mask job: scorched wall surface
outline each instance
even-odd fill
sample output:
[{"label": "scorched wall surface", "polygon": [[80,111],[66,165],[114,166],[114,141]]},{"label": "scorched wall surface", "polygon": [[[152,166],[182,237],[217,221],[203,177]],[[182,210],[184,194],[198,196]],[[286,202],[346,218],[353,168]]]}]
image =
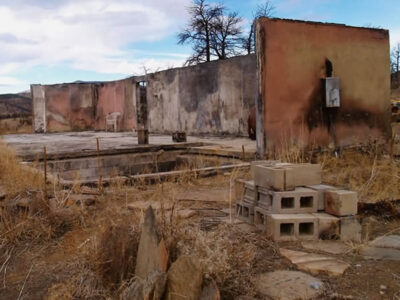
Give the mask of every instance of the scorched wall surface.
[{"label": "scorched wall surface", "polygon": [[[304,145],[333,146],[343,146],[383,138],[390,137],[390,79],[389,36],[386,30],[350,27],[342,25],[262,18],[257,21],[257,38],[259,53],[259,92],[263,103],[264,131],[266,144],[265,149],[277,148],[291,139]],[[326,59],[332,63],[333,71],[332,76],[339,78],[341,103],[339,108],[326,108],[324,104],[323,92],[321,79],[327,76]]]}]

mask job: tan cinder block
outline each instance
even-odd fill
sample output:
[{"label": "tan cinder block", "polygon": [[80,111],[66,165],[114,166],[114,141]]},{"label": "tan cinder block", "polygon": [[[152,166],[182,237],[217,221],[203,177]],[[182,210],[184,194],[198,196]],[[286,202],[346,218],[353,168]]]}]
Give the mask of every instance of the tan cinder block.
[{"label": "tan cinder block", "polygon": [[325,191],[329,190],[333,190],[337,189],[336,187],[328,185],[322,184],[318,184],[316,185],[312,185],[306,186],[306,187],[311,189],[317,191],[318,195],[318,210],[320,211],[324,211],[325,209]]},{"label": "tan cinder block", "polygon": [[264,232],[267,230],[267,217],[269,213],[270,212],[262,208],[256,206],[255,208],[254,206],[254,225],[259,229]]},{"label": "tan cinder block", "polygon": [[356,215],[357,213],[357,204],[358,200],[357,197],[357,193],[353,191],[341,190],[329,190],[325,192],[325,211],[330,214],[341,217],[343,216]]},{"label": "tan cinder block", "polygon": [[362,228],[360,223],[357,217],[353,216],[350,216],[346,217],[341,217],[340,220],[340,240],[345,241],[350,241],[361,242],[361,236]]},{"label": "tan cinder block", "polygon": [[291,214],[298,213],[312,213],[317,212],[318,208],[318,193],[311,189],[301,187],[297,187],[294,191],[289,191],[279,192],[271,191],[272,197],[273,197],[272,204],[272,212],[275,213]]},{"label": "tan cinder block", "polygon": [[258,188],[258,201],[257,205],[262,208],[269,211],[271,213],[277,214],[280,213],[286,214],[303,213],[313,213],[318,211],[318,192],[314,191],[314,190],[302,187],[298,187],[291,191],[285,191],[277,192],[262,188]]},{"label": "tan cinder block", "polygon": [[266,228],[267,228],[266,233],[275,241],[286,241],[309,240],[313,240],[318,238],[318,219],[314,216],[310,214],[271,214],[267,216]]},{"label": "tan cinder block", "polygon": [[254,181],[256,185],[265,188],[280,191],[294,190],[295,186],[295,181],[293,169],[289,168],[277,167],[268,167],[260,165],[256,165],[254,168]]},{"label": "tan cinder block", "polygon": [[272,212],[272,208],[273,198],[271,191],[267,189],[260,187],[258,187],[257,192],[258,193],[257,206],[266,210],[270,212]]},{"label": "tan cinder block", "polygon": [[251,162],[250,171],[254,179],[254,167],[257,166],[274,166],[281,162],[278,160],[256,160]]},{"label": "tan cinder block", "polygon": [[290,167],[294,170],[295,180],[295,185],[298,186],[305,186],[321,184],[322,180],[322,169],[320,164],[301,163],[303,164],[294,164]]},{"label": "tan cinder block", "polygon": [[258,198],[257,191],[257,187],[254,182],[255,181],[246,181],[245,184],[244,194],[243,201],[250,204],[255,205],[257,204],[257,196]]},{"label": "tan cinder block", "polygon": [[254,222],[254,206],[243,202],[241,203],[240,204],[241,208],[239,213],[237,213],[238,220],[239,219],[250,224],[253,224]]},{"label": "tan cinder block", "polygon": [[318,220],[318,234],[319,238],[324,239],[332,239],[340,236],[340,219],[337,217],[330,215],[326,213],[313,213],[312,215],[316,217]]}]

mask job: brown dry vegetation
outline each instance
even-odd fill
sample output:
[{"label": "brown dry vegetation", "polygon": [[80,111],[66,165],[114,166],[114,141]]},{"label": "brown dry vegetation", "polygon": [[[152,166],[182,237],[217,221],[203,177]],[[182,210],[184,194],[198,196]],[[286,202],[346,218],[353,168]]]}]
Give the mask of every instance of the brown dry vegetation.
[{"label": "brown dry vegetation", "polygon": [[[130,185],[117,178],[97,196],[94,205],[85,206],[82,202],[72,201],[73,197],[82,193],[84,188],[76,184],[72,190],[65,190],[49,183],[47,187],[50,200],[45,198],[43,178],[39,171],[22,166],[11,150],[0,142],[0,184],[7,194],[0,224],[0,278],[4,279],[0,287],[0,299],[14,299],[20,296],[29,299],[96,299],[117,298],[133,275],[141,223],[143,219],[143,211],[130,209],[129,204],[141,201],[150,201],[160,206],[156,211],[160,229],[166,243],[170,257],[170,263],[182,254],[196,255],[204,265],[207,274],[215,279],[221,291],[223,299],[231,299],[239,295],[257,296],[252,280],[255,274],[278,269],[292,269],[291,264],[278,255],[278,246],[259,233],[246,230],[230,224],[229,214],[224,222],[214,225],[212,217],[197,216],[189,219],[179,219],[178,210],[183,208],[222,209],[229,207],[229,189],[232,181],[237,177],[249,177],[249,173],[237,171],[201,179],[189,174],[161,183],[149,184],[143,181]],[[340,185],[359,191],[361,201],[372,202],[399,199],[399,164],[378,151],[350,151],[342,152],[340,158],[330,154],[324,154],[318,157],[324,168],[324,180],[332,184]],[[183,201],[179,196],[184,191],[211,191],[223,188],[228,193],[217,201]],[[310,159],[293,147],[291,151],[281,156],[282,160],[301,162]],[[15,204],[22,198],[28,198],[32,200],[28,208],[22,208]],[[332,290],[341,289],[341,280],[328,280]],[[96,195],[96,189],[90,190]],[[350,290],[343,286],[345,292]]]},{"label": "brown dry vegetation", "polygon": [[31,133],[33,132],[32,125],[32,119],[30,116],[29,118],[25,117],[23,118],[10,118],[4,119],[0,118],[0,134],[5,134],[24,133]]}]

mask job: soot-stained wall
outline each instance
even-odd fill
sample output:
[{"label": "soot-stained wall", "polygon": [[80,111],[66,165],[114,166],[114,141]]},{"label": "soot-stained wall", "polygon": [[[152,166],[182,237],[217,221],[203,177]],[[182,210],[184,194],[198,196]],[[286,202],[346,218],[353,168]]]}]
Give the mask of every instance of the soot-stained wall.
[{"label": "soot-stained wall", "polygon": [[149,131],[154,132],[164,133],[178,130],[185,131],[189,134],[212,134],[247,135],[247,121],[249,110],[255,103],[256,89],[256,58],[254,54],[201,64],[195,66],[168,70],[152,74],[147,76],[148,86],[147,96],[149,117]]},{"label": "soot-stained wall", "polygon": [[95,130],[105,130],[105,118],[110,113],[117,112],[122,113],[118,119],[118,130],[124,131],[131,130],[136,128],[136,113],[134,91],[135,86],[132,78],[123,80],[97,83],[74,83],[50,85],[32,85],[31,89],[33,98],[34,124],[35,132],[49,132],[72,131]]},{"label": "soot-stained wall", "polygon": [[[376,139],[386,138],[390,136],[390,82],[389,35],[387,30],[351,27],[342,25],[277,19],[260,18],[257,22],[257,58],[259,82],[257,104],[257,119],[259,127],[257,134],[258,151],[261,155],[266,150],[271,150],[291,140],[306,146],[344,146]],[[332,62],[333,72],[332,76],[339,78],[341,103],[339,108],[326,108],[323,99],[322,79],[328,75],[326,60]]]},{"label": "soot-stained wall", "polygon": [[255,103],[256,87],[256,55],[248,55],[196,65],[197,66],[172,69],[142,76],[133,77],[123,80],[109,82],[77,83],[50,85],[32,85],[34,120],[35,132],[49,132],[95,130],[105,130],[105,118],[109,113],[116,112],[122,113],[118,123],[118,131],[128,131],[137,128],[136,90],[138,81],[147,81],[147,96],[148,130],[153,133],[169,133],[175,131],[185,131],[189,134],[247,135],[247,121],[249,110]]}]

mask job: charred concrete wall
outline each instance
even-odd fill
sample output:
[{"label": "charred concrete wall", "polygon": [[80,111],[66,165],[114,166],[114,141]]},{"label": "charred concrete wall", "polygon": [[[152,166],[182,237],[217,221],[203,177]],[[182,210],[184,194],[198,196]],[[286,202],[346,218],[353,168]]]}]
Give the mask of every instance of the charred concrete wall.
[{"label": "charred concrete wall", "polygon": [[31,88],[33,101],[34,121],[34,128],[35,132],[49,132],[72,131],[95,130],[105,130],[106,126],[105,118],[109,114],[115,112],[122,113],[118,119],[118,129],[122,131],[127,130],[131,130],[136,128],[136,118],[134,84],[132,78],[123,80],[98,83],[75,83],[51,85],[32,85]]},{"label": "charred concrete wall", "polygon": [[34,127],[36,132],[49,132],[95,130],[105,130],[105,118],[110,112],[121,112],[117,128],[122,131],[137,129],[137,82],[147,81],[147,115],[148,123],[145,127],[152,133],[168,133],[179,130],[185,131],[189,134],[215,134],[246,135],[249,110],[254,104],[256,91],[256,55],[247,55],[220,61],[215,61],[190,67],[172,69],[143,76],[132,77],[124,80],[109,82],[77,83],[50,85],[32,85],[32,89],[34,112]]},{"label": "charred concrete wall", "polygon": [[195,66],[168,70],[148,75],[147,95],[149,118],[149,131],[163,133],[179,130],[185,131],[189,134],[212,134],[247,135],[247,121],[249,110],[255,103],[256,89],[256,58],[254,54],[201,64]]},{"label": "charred concrete wall", "polygon": [[[279,146],[290,139],[307,146],[315,145],[322,146],[343,146],[376,139],[390,137],[390,75],[389,36],[387,30],[351,27],[342,25],[263,18],[257,21],[257,36],[258,90],[257,117],[261,124],[257,137],[259,153]],[[340,107],[326,108],[322,79],[328,76],[338,77],[340,81]]]}]

